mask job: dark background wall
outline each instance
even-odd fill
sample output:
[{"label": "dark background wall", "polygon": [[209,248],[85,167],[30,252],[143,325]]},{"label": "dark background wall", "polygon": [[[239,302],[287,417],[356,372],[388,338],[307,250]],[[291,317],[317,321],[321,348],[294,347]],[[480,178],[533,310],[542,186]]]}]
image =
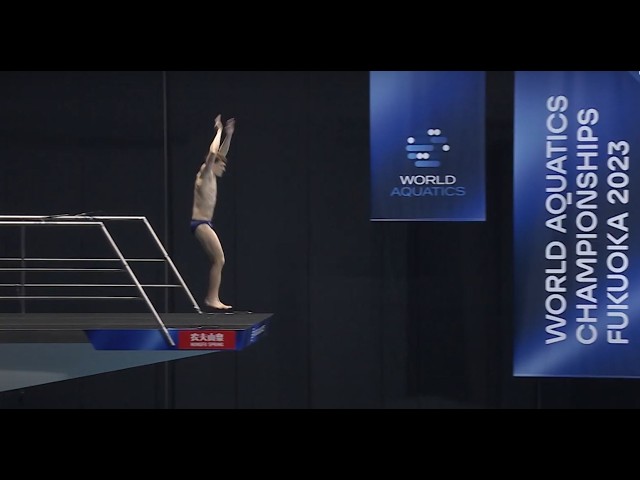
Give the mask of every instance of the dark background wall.
[{"label": "dark background wall", "polygon": [[[215,115],[237,118],[237,127],[229,155],[229,169],[220,183],[215,225],[227,254],[221,298],[239,309],[275,313],[266,337],[244,351],[219,353],[0,393],[0,408],[251,408],[304,409],[339,408],[551,408],[634,407],[639,405],[638,384],[634,380],[512,378],[511,371],[511,279],[513,71],[487,71],[487,222],[377,223],[369,222],[369,79],[367,71],[133,71],[45,72],[1,72],[0,77],[0,203],[3,214],[54,214],[98,211],[106,215],[146,215],[199,302],[205,294],[208,266],[189,228],[193,179],[211,141]],[[56,256],[66,253],[94,255],[102,248],[97,237],[29,232],[28,247]],[[28,311],[130,311],[131,307],[110,303],[86,305],[40,303]],[[148,254],[149,240],[141,233],[124,230],[117,233],[128,253]],[[153,297],[168,311],[191,311],[188,301],[179,291]],[[14,256],[19,244],[15,230],[0,231],[0,256]],[[161,283],[167,272],[149,270],[146,278]],[[19,311],[17,302],[0,303],[1,311]]]}]

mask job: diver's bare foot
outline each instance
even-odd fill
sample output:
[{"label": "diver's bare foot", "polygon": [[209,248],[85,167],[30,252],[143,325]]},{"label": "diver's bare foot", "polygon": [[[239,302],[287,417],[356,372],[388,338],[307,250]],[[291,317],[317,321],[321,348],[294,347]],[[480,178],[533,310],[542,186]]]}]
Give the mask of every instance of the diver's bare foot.
[{"label": "diver's bare foot", "polygon": [[209,303],[204,301],[204,311],[208,313],[220,313],[233,312],[233,307],[225,304],[219,301],[217,302],[213,302]]},{"label": "diver's bare foot", "polygon": [[217,129],[219,129],[223,128],[222,119],[221,121],[221,116],[220,114],[216,116],[215,121],[215,128]]}]

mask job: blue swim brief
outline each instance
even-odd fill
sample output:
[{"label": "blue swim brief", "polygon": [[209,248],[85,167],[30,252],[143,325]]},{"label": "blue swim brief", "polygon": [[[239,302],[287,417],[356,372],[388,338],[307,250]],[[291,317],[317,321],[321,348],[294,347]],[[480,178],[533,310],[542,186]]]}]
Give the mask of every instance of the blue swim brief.
[{"label": "blue swim brief", "polygon": [[192,219],[190,224],[191,232],[194,233],[199,225],[203,224],[207,224],[213,231],[213,226],[211,221],[203,220],[194,220]]}]

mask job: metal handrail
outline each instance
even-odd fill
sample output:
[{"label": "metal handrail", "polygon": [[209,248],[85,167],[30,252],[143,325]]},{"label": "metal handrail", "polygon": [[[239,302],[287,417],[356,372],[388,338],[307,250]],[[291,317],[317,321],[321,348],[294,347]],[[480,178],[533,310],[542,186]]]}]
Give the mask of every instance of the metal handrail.
[{"label": "metal handrail", "polygon": [[[198,313],[202,312],[186,283],[146,217],[142,216],[102,216],[74,215],[41,216],[27,215],[0,215],[0,226],[22,226],[22,258],[0,258],[0,260],[17,261],[25,262],[30,261],[101,261],[120,262],[124,268],[120,269],[74,268],[36,268],[32,267],[6,268],[0,268],[0,271],[15,271],[22,272],[23,278],[21,284],[0,284],[0,287],[13,286],[21,287],[23,294],[15,296],[0,296],[0,300],[5,299],[105,299],[143,299],[159,325],[167,341],[172,346],[176,346],[156,309],[144,290],[145,287],[182,288]],[[118,258],[109,259],[73,258],[68,259],[60,258],[27,258],[24,243],[24,226],[98,226]],[[129,259],[124,256],[111,235],[104,222],[116,220],[142,221],[162,254],[163,259]],[[126,271],[133,282],[133,285],[91,284],[26,284],[24,273],[28,271],[102,271]],[[94,296],[29,296],[24,294],[24,287],[41,286],[66,286],[73,287],[95,286],[100,287],[123,286],[137,288],[140,297]],[[157,285],[141,284],[128,262],[161,261],[167,263],[178,280],[179,285]]]}]

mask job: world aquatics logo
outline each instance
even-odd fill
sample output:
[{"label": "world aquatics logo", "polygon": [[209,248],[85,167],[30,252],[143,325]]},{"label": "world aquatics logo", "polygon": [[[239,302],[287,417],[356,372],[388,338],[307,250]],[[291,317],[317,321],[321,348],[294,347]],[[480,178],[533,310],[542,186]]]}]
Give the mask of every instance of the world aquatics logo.
[{"label": "world aquatics logo", "polygon": [[422,168],[433,168],[440,167],[443,159],[446,154],[451,148],[447,137],[442,135],[442,131],[439,128],[427,129],[426,135],[418,136],[408,136],[406,143],[407,158],[412,162],[415,167]]}]

